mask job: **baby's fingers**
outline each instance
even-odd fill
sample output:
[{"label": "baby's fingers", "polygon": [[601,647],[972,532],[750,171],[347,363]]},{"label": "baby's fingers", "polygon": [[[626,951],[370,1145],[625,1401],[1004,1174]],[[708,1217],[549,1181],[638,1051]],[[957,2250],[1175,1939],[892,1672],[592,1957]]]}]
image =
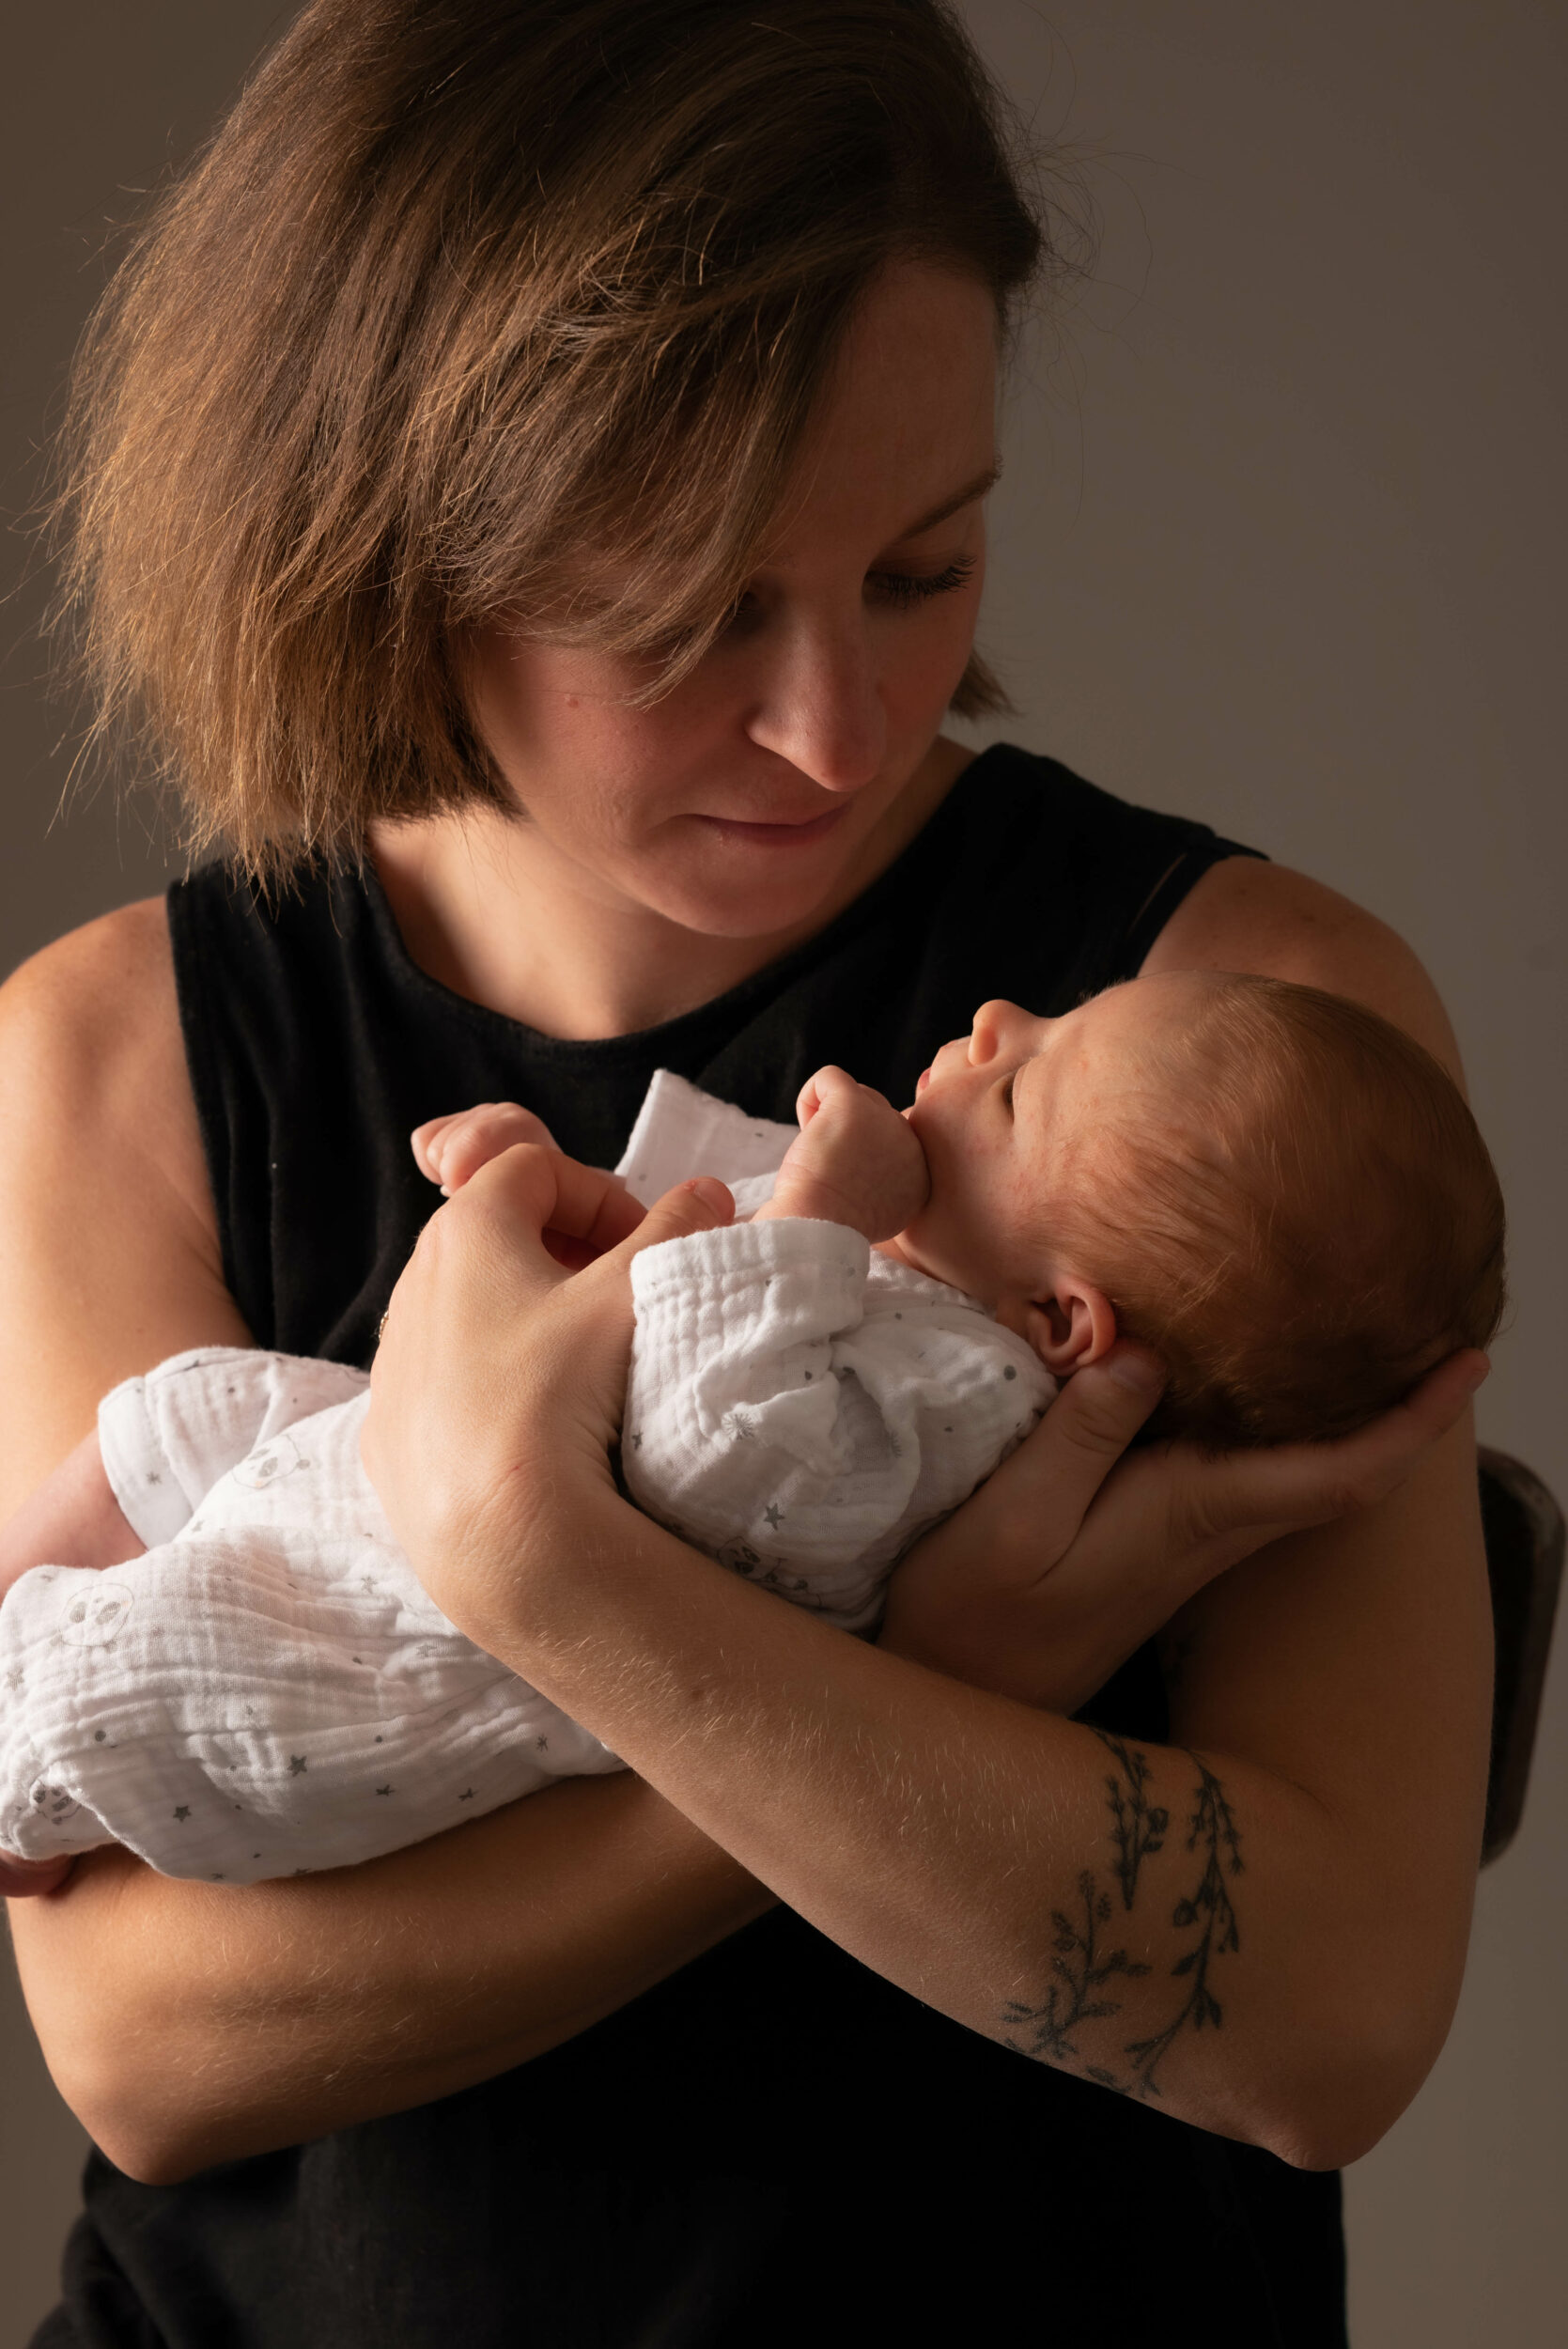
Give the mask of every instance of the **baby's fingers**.
[{"label": "baby's fingers", "polygon": [[410,1140],[419,1170],[449,1193],[460,1189],[484,1165],[515,1144],[524,1143],[556,1148],[552,1135],[540,1118],[516,1103],[484,1103],[426,1122],[415,1129]]}]

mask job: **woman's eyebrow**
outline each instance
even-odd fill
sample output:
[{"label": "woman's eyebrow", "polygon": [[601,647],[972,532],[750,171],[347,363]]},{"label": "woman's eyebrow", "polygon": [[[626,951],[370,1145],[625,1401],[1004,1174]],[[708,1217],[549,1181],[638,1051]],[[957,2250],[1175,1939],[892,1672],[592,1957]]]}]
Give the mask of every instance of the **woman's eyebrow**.
[{"label": "woman's eyebrow", "polygon": [[907,526],[892,543],[897,544],[924,534],[971,503],[986,495],[1001,477],[1001,466],[999,460],[954,494]]}]

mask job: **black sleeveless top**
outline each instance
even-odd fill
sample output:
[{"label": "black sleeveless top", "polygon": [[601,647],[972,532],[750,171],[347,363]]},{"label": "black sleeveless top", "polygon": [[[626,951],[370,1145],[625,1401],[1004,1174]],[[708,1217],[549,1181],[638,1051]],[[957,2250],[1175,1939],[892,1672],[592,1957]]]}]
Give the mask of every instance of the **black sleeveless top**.
[{"label": "black sleeveless top", "polygon": [[[924,2007],[781,1908],[568,2043],[515,2070],[442,2101],[162,2188],[134,2184],[94,2153],[65,2265],[66,2301],[37,2336],[37,2349],[798,2349],[798,2344],[1006,2340],[1131,2345],[1198,2330],[1212,2349],[1332,2349],[1345,2341],[1338,2186],[1008,2051]],[[517,1097],[540,1112],[568,1153],[613,1165],[655,1067],[664,1066],[759,1115],[786,1121],[803,1078],[833,1059],[902,1101],[931,1055],[991,995],[1053,1014],[1137,968],[1166,919],[1210,864],[1239,850],[1200,825],[1128,807],[1047,761],[1001,746],[977,758],[908,851],[822,934],[714,1003],[654,1031],[589,1043],[551,1040],[451,993],[411,964],[376,879],[312,877],[272,911],[210,866],[168,893],[180,1013],[231,1288],[258,1344],[365,1364],[392,1284],[437,1196],[414,1171],[407,1137],[417,1122],[477,1099]],[[1095,1700],[1094,1718],[1157,1740],[1166,1726],[1158,1672],[1146,1650]]]}]

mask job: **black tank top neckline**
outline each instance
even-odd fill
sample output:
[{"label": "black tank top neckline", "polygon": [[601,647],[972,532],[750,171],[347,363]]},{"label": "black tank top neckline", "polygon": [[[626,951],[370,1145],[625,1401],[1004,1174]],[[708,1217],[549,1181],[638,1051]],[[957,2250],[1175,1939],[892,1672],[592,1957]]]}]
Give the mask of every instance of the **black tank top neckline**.
[{"label": "black tank top neckline", "polygon": [[941,857],[950,824],[962,821],[963,801],[954,801],[970,776],[986,761],[1005,762],[1013,754],[1003,745],[977,753],[922,827],[864,890],[820,929],[716,997],[650,1027],[606,1036],[576,1039],[556,1037],[460,993],[424,969],[410,952],[373,860],[367,855],[356,880],[364,889],[367,914],[389,969],[396,969],[411,1000],[424,1000],[447,1018],[471,1018],[476,1031],[508,1040],[543,1063],[597,1075],[623,1061],[641,1066],[671,1065],[665,1056],[689,1057],[692,1040],[723,1034],[747,1016],[753,1004],[771,998],[838,948],[846,938],[877,920],[887,899],[906,890],[925,863]]},{"label": "black tank top neckline", "polygon": [[[66,2264],[66,2302],[36,2338],[46,2349],[507,2349],[536,2336],[583,2349],[766,2349],[964,2339],[1135,2343],[1197,2328],[1213,2349],[1343,2349],[1343,2280],[1337,2178],[1297,2171],[972,2034],[868,1971],[787,1910],[774,1912],[548,2055],[455,2096],[167,2187],[136,2185],[94,2154]],[[1049,1014],[1137,970],[1163,923],[1204,871],[1239,849],[1201,824],[1126,805],[1049,761],[1001,745],[977,756],[902,856],[819,935],[714,1003],[641,1035],[563,1045],[451,992],[411,962],[376,878],[311,872],[273,907],[212,865],[170,889],[169,914],[180,1017],[230,1286],[258,1344],[366,1363],[392,1283],[438,1197],[413,1168],[407,1135],[424,1118],[475,1099],[522,1099],[578,1158],[613,1165],[657,1065],[762,1115],[786,1120],[804,1077],[833,1059],[897,1099],[983,999],[1003,995]],[[1095,1719],[1157,1739],[1166,1724],[1157,1664],[1146,1649],[1095,1700]]]}]

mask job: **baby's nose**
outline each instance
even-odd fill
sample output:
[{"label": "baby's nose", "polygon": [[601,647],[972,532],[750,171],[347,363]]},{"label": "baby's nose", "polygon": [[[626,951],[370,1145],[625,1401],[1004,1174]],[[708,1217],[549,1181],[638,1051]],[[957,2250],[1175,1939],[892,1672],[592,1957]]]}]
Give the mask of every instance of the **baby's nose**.
[{"label": "baby's nose", "polygon": [[1019,1030],[1031,1023],[1031,1017],[1017,1005],[1004,999],[992,999],[984,1003],[973,1016],[968,1054],[971,1065],[980,1066],[994,1057],[1017,1036]]}]

